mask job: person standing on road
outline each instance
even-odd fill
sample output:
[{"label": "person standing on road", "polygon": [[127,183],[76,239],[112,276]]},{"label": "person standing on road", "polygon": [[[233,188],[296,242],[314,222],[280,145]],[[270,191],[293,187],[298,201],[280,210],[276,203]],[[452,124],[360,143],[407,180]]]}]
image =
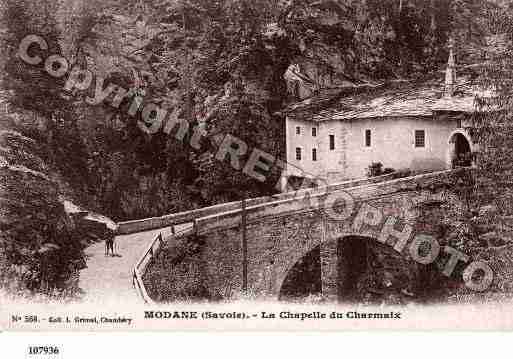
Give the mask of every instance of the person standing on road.
[{"label": "person standing on road", "polygon": [[111,256],[114,256],[114,235],[113,233],[109,233],[106,238],[106,242],[105,247],[106,245],[106,250],[105,255],[108,256],[110,250]]}]

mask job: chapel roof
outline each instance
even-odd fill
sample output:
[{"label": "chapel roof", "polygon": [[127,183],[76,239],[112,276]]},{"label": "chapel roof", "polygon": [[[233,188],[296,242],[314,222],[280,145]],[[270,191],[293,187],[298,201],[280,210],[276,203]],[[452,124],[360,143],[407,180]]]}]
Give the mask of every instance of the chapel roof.
[{"label": "chapel roof", "polygon": [[471,113],[478,110],[477,104],[475,100],[477,96],[489,97],[491,94],[474,86],[470,80],[461,77],[455,85],[454,90],[451,96],[444,95],[444,83],[440,81],[399,81],[388,83],[346,87],[321,91],[316,95],[290,105],[285,110],[287,117],[318,122],[334,120],[354,120],[370,118],[401,117],[412,117],[431,116],[438,112],[456,112]]}]

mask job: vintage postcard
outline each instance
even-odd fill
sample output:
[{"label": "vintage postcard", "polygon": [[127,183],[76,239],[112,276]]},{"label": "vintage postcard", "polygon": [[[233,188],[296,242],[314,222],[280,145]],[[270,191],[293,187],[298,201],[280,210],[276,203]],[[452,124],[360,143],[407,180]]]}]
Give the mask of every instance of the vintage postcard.
[{"label": "vintage postcard", "polygon": [[436,329],[513,330],[513,67],[513,2],[506,0],[219,0],[0,0],[0,297],[0,329],[7,331],[369,330],[376,329],[427,330]]}]

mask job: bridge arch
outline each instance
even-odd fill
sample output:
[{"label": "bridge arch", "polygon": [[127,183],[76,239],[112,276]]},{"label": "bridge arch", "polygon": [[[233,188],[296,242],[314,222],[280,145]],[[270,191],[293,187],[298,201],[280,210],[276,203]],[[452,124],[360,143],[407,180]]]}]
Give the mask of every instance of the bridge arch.
[{"label": "bridge arch", "polygon": [[[356,299],[357,284],[369,268],[367,263],[370,244],[375,243],[379,244],[376,239],[358,234],[350,234],[320,243],[314,242],[298,255],[292,259],[277,284],[277,296],[279,300],[292,300],[304,298],[310,295],[326,297],[326,293],[323,289],[327,281],[335,280],[335,288],[337,300],[350,302]],[[331,251],[324,251],[323,247],[331,248]]]}]

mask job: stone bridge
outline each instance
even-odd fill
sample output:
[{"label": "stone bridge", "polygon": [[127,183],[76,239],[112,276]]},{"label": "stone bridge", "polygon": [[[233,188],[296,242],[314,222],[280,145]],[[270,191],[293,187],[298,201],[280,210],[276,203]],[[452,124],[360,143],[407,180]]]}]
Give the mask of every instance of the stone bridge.
[{"label": "stone bridge", "polygon": [[[435,212],[431,209],[449,201],[454,205],[458,205],[458,200],[451,191],[455,180],[462,170],[452,170],[378,182],[370,180],[275,196],[270,200],[250,200],[243,209],[240,202],[222,206],[218,212],[215,207],[190,220],[194,223],[194,237],[203,243],[201,255],[205,264],[204,270],[210,291],[228,297],[237,296],[246,280],[248,294],[264,299],[279,298],[302,286],[314,285],[311,276],[320,276],[321,292],[323,297],[330,299],[341,298],[344,292],[357,285],[355,278],[364,276],[365,267],[377,263],[378,268],[390,264],[393,274],[385,274],[378,287],[386,287],[396,281],[410,283],[412,278],[419,275],[419,265],[411,260],[411,244],[416,235],[424,233],[436,236],[436,229],[429,225]],[[307,258],[315,269],[301,268]],[[407,293],[413,290],[408,283],[402,289]],[[184,214],[177,214],[175,218],[185,219]],[[374,253],[374,257],[369,258],[369,252]]]}]

